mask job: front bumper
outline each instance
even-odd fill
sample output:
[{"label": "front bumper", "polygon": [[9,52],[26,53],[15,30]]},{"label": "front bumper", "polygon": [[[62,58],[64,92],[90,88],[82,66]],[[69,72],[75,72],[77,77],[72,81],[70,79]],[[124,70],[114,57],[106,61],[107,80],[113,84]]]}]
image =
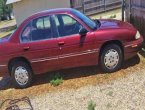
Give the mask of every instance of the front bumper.
[{"label": "front bumper", "polygon": [[8,74],[8,70],[7,65],[1,65],[0,63],[0,77],[7,76]]},{"label": "front bumper", "polygon": [[124,55],[125,59],[128,59],[133,57],[134,56],[141,50],[142,46],[144,40],[142,36],[138,39],[130,42],[125,43],[124,46]]}]

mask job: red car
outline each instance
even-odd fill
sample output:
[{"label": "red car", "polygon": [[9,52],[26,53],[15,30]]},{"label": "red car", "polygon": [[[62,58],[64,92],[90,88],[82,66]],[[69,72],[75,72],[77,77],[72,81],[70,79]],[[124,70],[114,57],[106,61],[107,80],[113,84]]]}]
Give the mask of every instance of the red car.
[{"label": "red car", "polygon": [[124,22],[116,20],[92,20],[87,17],[83,14],[76,10],[69,8],[65,9],[56,9],[44,11],[33,15],[26,19],[17,29],[10,37],[0,39],[0,75],[2,76],[6,75],[10,75],[15,85],[21,88],[25,88],[29,86],[32,82],[34,74],[47,73],[45,72],[68,68],[84,66],[97,65],[99,64],[103,71],[108,72],[112,72],[116,71],[120,68],[123,61],[132,57],[135,56],[141,47],[143,40],[142,36],[140,34],[131,24]]}]

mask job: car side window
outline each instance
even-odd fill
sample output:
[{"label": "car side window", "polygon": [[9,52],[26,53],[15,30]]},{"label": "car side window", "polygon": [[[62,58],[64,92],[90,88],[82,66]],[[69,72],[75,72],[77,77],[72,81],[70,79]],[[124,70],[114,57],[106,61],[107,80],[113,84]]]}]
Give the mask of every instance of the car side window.
[{"label": "car side window", "polygon": [[24,29],[21,36],[21,41],[24,42],[30,42],[31,40],[31,22],[27,24]]},{"label": "car side window", "polygon": [[38,18],[32,21],[32,25],[31,29],[32,27],[31,31],[32,29],[31,35],[32,33],[32,41],[36,41],[40,40],[51,39],[53,37],[52,32],[50,18],[48,15],[48,17],[44,17]]},{"label": "car side window", "polygon": [[35,19],[31,22],[26,25],[22,32],[21,37],[21,41],[24,42],[29,42],[42,40],[49,39],[53,38],[52,29],[51,27],[50,16],[46,16],[48,17],[43,17]]},{"label": "car side window", "polygon": [[44,18],[41,18],[37,19],[36,25],[37,29],[43,29],[44,28],[43,19]]},{"label": "car side window", "polygon": [[56,17],[54,19],[58,30],[59,34],[60,37],[74,35],[75,34],[79,34],[79,31],[82,27],[82,25],[77,21],[73,18],[68,15],[64,14],[59,14],[54,16]]},{"label": "car side window", "polygon": [[65,15],[63,15],[62,18],[65,26],[67,26],[72,25],[76,23],[76,20],[75,20],[69,16]]},{"label": "car side window", "polygon": [[32,21],[32,30],[31,28],[32,32],[32,41],[43,40],[47,39],[51,39],[53,37],[52,34],[52,30],[51,26],[50,17],[49,16],[47,17],[38,18]]}]

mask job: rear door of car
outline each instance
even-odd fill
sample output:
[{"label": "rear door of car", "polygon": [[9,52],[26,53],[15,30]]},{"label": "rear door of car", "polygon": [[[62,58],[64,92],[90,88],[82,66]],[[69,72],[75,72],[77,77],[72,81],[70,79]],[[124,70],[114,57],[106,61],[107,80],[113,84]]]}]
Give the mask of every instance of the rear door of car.
[{"label": "rear door of car", "polygon": [[57,38],[55,38],[55,36],[52,22],[51,17],[52,16],[47,16],[43,17],[37,18],[33,20],[29,23],[27,25],[24,29],[21,36],[21,41],[23,53],[23,57],[24,55],[30,62],[32,66],[34,72],[37,73],[44,73],[48,71],[57,70],[59,65],[58,64],[59,47],[58,46]]},{"label": "rear door of car", "polygon": [[82,36],[79,34],[79,30],[82,28],[84,28],[83,25],[70,15],[66,14],[57,14],[53,16],[58,32],[59,33],[58,42],[60,52],[59,59],[59,63],[61,68],[67,68],[80,66],[84,66],[97,64],[97,54],[98,50],[95,42],[96,42],[94,34],[94,32],[89,32],[84,36]]}]

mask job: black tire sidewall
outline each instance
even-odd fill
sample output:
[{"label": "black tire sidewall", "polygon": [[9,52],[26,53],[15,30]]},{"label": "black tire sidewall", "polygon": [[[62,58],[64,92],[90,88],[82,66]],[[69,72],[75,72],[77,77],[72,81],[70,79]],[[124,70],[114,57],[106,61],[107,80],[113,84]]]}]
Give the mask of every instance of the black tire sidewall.
[{"label": "black tire sidewall", "polygon": [[[120,47],[121,46],[119,46],[115,44],[113,44],[109,45],[105,46],[105,47],[102,52],[100,58],[100,65],[102,69],[104,72],[108,72],[109,73],[114,72],[120,69],[122,64],[123,58],[123,53]],[[119,55],[119,61],[117,66],[113,69],[109,69],[105,66],[104,62],[104,58],[107,51],[111,49],[113,49],[117,51]]]},{"label": "black tire sidewall", "polygon": [[[16,88],[22,88],[20,89],[26,88],[30,86],[32,82],[32,79],[33,75],[31,67],[26,63],[21,61],[16,61],[18,62],[15,62],[11,68],[12,68],[11,71],[11,77],[12,81]],[[27,84],[23,85],[19,85],[16,80],[14,74],[15,76],[15,69],[18,67],[21,66],[25,68],[28,72],[28,76],[29,78]]]}]

